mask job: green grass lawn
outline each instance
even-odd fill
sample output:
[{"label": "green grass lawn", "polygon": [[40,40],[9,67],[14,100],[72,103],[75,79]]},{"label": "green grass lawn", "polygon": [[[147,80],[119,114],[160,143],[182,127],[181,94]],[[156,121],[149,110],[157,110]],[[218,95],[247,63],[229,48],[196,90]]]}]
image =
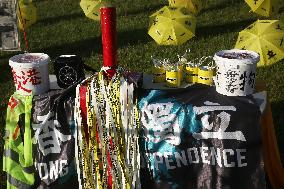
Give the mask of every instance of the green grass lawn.
[{"label": "green grass lawn", "polygon": [[[117,8],[117,32],[119,65],[134,70],[142,72],[148,72],[152,69],[151,59],[151,55],[161,58],[166,58],[175,59],[177,54],[183,54],[186,49],[191,48],[191,58],[213,55],[220,50],[233,48],[239,32],[240,31],[258,19],[257,15],[249,12],[249,8],[243,0],[208,0],[205,4],[204,8],[197,18],[197,23],[196,36],[181,46],[158,46],[151,37],[147,35],[148,21],[148,16],[163,6],[167,4],[167,0],[116,0]],[[35,3],[38,9],[38,22],[27,31],[31,52],[42,52],[48,54],[53,59],[59,55],[64,54],[76,54],[81,55],[86,63],[96,69],[100,69],[102,62],[102,53],[100,24],[85,17],[79,5],[79,0],[37,0]],[[276,128],[280,151],[284,154],[284,73],[284,60],[269,67],[258,69],[257,76],[258,80],[264,80],[267,84],[268,92],[272,107],[274,121]],[[8,59],[19,52],[12,53],[0,52],[0,130],[2,134],[5,126],[5,119],[7,103],[9,97],[14,91],[10,69],[8,63]],[[284,9],[277,15],[270,19],[280,19],[284,21]],[[4,175],[1,171],[0,183],[0,188],[4,188]],[[0,140],[0,153],[2,154],[4,141]],[[2,155],[0,155],[0,168],[2,171]],[[22,45],[24,49],[24,43],[22,38]]]}]

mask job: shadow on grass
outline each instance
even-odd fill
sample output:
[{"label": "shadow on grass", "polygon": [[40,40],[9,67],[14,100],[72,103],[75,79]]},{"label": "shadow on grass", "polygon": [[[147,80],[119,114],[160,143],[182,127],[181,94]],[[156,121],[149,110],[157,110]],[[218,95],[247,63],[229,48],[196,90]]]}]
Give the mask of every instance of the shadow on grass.
[{"label": "shadow on grass", "polygon": [[148,14],[150,17],[150,14],[155,12],[156,11],[157,11],[163,7],[165,5],[161,4],[156,4],[158,5],[147,6],[143,7],[139,7],[139,9],[130,9],[126,11],[120,11],[118,12],[118,16],[128,16],[140,14]]},{"label": "shadow on grass", "polygon": [[200,14],[202,14],[204,12],[217,11],[225,8],[229,6],[234,6],[232,5],[243,3],[240,1],[231,1],[225,0],[225,1],[218,3],[220,4],[212,5],[210,6],[201,10]]},{"label": "shadow on grass", "polygon": [[83,40],[70,43],[66,43],[54,46],[52,46],[42,49],[36,49],[37,51],[41,51],[46,53],[47,54],[52,58],[54,58],[60,55],[65,54],[76,54],[82,56],[89,56],[93,51],[97,53],[101,53],[102,52],[101,47],[101,39],[98,37],[93,37],[91,38],[85,39]]},{"label": "shadow on grass", "polygon": [[284,6],[279,9],[279,14],[284,12]]},{"label": "shadow on grass", "polygon": [[37,22],[42,23],[45,25],[47,25],[57,23],[61,21],[73,20],[74,19],[78,18],[83,17],[85,16],[83,12],[81,13],[77,13],[65,15],[58,16],[54,17],[50,17],[42,19],[41,19]]},{"label": "shadow on grass", "polygon": [[6,62],[2,62],[1,64],[0,62],[0,70],[2,70],[0,79],[0,83],[4,83],[5,82],[10,81],[12,80],[12,76],[10,67],[7,61],[7,64]]},{"label": "shadow on grass", "polygon": [[[41,19],[37,22],[42,23],[45,25],[54,24],[63,21],[73,20],[73,19],[85,17],[83,11],[79,13],[68,14],[54,17],[50,17],[42,19]],[[148,13],[149,15],[153,12],[161,8],[162,5],[155,5],[150,7],[145,7],[137,9],[131,9],[124,11],[116,10],[118,11],[117,14],[118,17],[123,16],[129,16],[139,14],[145,13],[144,14]]]},{"label": "shadow on grass", "polygon": [[[1,125],[0,134],[0,167],[0,188],[6,188],[6,174],[3,170],[3,160],[4,142],[5,130],[4,130],[6,123],[6,112],[7,106],[0,103],[0,121],[0,127]],[[5,102],[6,105],[9,102]],[[5,99],[1,99],[1,101],[3,100]],[[2,66],[1,69],[2,71]],[[0,78],[2,78],[1,76]]]},{"label": "shadow on grass", "polygon": [[284,101],[279,101],[281,102],[272,102],[271,104],[273,119],[274,124],[277,138],[278,140],[278,144],[280,152],[282,155],[282,162],[284,162],[284,137],[283,139],[284,131],[284,126],[283,128],[284,122],[284,116],[283,118],[284,112]]},{"label": "shadow on grass", "polygon": [[35,3],[40,2],[49,1],[47,0],[34,0]]},{"label": "shadow on grass", "polygon": [[248,20],[243,20],[241,21],[228,23],[217,25],[213,25],[197,27],[196,31],[197,35],[197,37],[202,37],[206,38],[230,32],[234,32],[243,30],[245,28],[255,21],[255,19],[246,19]]},{"label": "shadow on grass", "polygon": [[147,33],[147,29],[145,28],[137,29],[129,31],[119,32],[117,37],[118,43],[118,48],[121,48],[125,46],[131,45],[144,44],[149,42],[152,40],[148,37]]},{"label": "shadow on grass", "polygon": [[[0,57],[0,64],[7,62],[8,62],[8,59],[13,56],[19,54],[23,52],[21,51],[2,51]],[[21,45],[24,46],[24,44]]]},{"label": "shadow on grass", "polygon": [[[41,51],[46,53],[47,54],[52,58],[54,58],[60,55],[65,54],[78,54],[84,57],[88,57],[89,56],[93,53],[98,54],[102,54],[102,41],[101,37],[94,37],[86,39],[83,40],[70,43],[67,43],[56,46],[52,46],[44,49],[36,49],[37,51]],[[131,31],[119,32],[117,36],[118,48],[123,48],[124,46],[140,44],[144,44],[150,41],[150,39],[147,35],[147,30],[145,29],[137,29]]]}]

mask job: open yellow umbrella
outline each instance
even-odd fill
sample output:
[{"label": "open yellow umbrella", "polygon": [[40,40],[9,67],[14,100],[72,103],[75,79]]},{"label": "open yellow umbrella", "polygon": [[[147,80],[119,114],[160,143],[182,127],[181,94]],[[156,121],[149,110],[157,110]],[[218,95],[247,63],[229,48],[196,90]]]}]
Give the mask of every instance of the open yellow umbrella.
[{"label": "open yellow umbrella", "polygon": [[36,23],[37,17],[37,10],[35,6],[34,6],[32,2],[27,3],[19,2],[17,10],[18,24],[19,29],[22,30],[23,30],[29,27],[35,23]]},{"label": "open yellow umbrella", "polygon": [[161,9],[155,13],[150,16],[150,27],[148,33],[158,44],[163,45],[179,45],[184,43],[188,40],[195,36],[196,20],[195,16],[188,11],[184,8],[180,7],[170,7],[166,6]]},{"label": "open yellow umbrella", "polygon": [[258,64],[258,66],[270,65],[279,61],[284,58],[284,23],[278,20],[258,20],[240,32],[236,43],[235,48],[241,49],[245,49],[254,51],[260,54],[260,61]]},{"label": "open yellow umbrella", "polygon": [[201,0],[169,0],[169,5],[172,6],[176,7],[179,6],[187,8],[189,11],[196,15],[197,14],[199,13],[202,8],[203,7],[202,2]]},{"label": "open yellow umbrella", "polygon": [[245,0],[245,1],[250,7],[252,11],[260,15],[268,17],[272,15],[273,14],[278,12],[280,7],[280,2],[284,0]]},{"label": "open yellow umbrella", "polygon": [[86,16],[87,17],[94,20],[99,21],[100,19],[100,8],[106,5],[106,2],[104,2],[100,0],[81,0],[80,3],[80,5],[82,9]]}]

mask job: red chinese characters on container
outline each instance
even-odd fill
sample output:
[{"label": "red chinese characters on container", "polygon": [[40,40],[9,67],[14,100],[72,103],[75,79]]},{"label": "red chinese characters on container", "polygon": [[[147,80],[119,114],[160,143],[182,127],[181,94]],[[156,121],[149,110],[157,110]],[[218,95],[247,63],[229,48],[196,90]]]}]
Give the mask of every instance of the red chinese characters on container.
[{"label": "red chinese characters on container", "polygon": [[11,68],[14,80],[14,83],[17,93],[21,95],[38,95],[42,94],[46,92],[50,89],[50,85],[48,68],[48,64],[50,61],[50,59],[48,55],[41,53],[26,53],[24,54],[19,54],[14,56],[9,59],[9,64]]},{"label": "red chinese characters on container", "polygon": [[19,72],[16,72],[15,69],[12,69],[13,79],[14,77],[14,83],[16,87],[16,90],[22,90],[28,93],[30,93],[33,91],[26,86],[29,85],[37,85],[41,84],[41,80],[40,73],[36,68],[31,68],[29,69],[23,70]]}]

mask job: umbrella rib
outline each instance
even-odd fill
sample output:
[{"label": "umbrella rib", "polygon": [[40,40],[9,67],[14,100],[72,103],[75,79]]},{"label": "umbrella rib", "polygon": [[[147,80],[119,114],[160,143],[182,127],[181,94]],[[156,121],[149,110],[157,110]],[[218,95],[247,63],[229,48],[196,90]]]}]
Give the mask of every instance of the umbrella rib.
[{"label": "umbrella rib", "polygon": [[183,25],[178,22],[175,23],[178,25],[180,25],[178,26],[186,29],[184,30],[186,30],[193,34],[193,36],[195,36],[194,32],[189,29]]},{"label": "umbrella rib", "polygon": [[252,11],[254,12],[261,7],[265,0],[262,0],[262,2],[260,2],[259,6],[254,8],[251,7]]},{"label": "umbrella rib", "polygon": [[175,31],[175,29],[172,23],[172,29],[173,37],[175,38],[175,42],[177,46],[178,45],[178,41]]},{"label": "umbrella rib", "polygon": [[264,64],[266,64],[267,61],[265,56],[264,55],[263,49],[262,48],[260,39],[258,39],[258,44],[257,42],[258,48],[261,52],[258,54],[262,57],[263,63]]},{"label": "umbrella rib", "polygon": [[[279,49],[276,45],[265,39],[262,40],[264,40],[270,45],[274,47],[276,48],[274,49]],[[284,52],[284,51],[282,52],[283,54]],[[281,51],[281,50],[280,49],[280,51]]]}]

